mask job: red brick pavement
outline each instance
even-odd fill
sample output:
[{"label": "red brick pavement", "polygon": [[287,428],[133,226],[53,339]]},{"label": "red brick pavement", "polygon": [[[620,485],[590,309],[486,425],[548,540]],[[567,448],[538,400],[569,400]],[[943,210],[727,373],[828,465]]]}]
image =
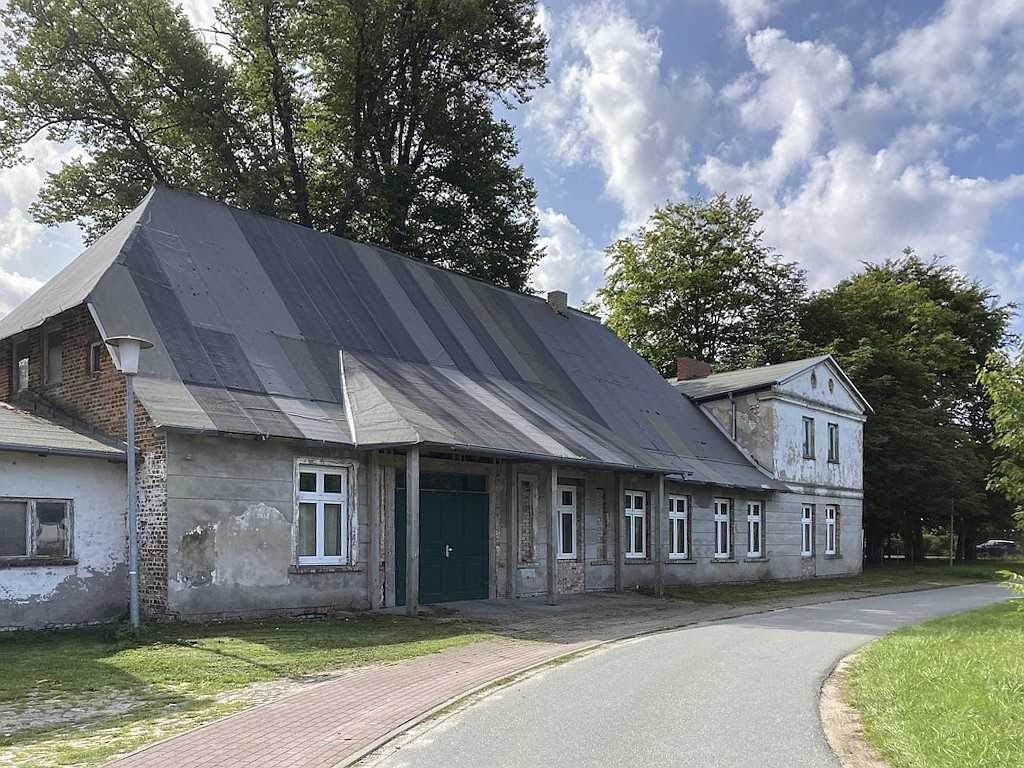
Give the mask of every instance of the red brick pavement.
[{"label": "red brick pavement", "polygon": [[398,727],[459,696],[495,680],[592,644],[588,642],[558,643],[495,639],[447,650],[391,665],[358,669],[339,678],[311,686],[302,691],[163,741],[106,765],[110,768],[280,768],[288,766],[328,768],[360,755]]}]

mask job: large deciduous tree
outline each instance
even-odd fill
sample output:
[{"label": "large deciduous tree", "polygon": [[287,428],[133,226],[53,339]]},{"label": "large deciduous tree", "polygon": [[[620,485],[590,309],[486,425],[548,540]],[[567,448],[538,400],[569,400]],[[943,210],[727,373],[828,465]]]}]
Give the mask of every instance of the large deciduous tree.
[{"label": "large deciduous tree", "polygon": [[758,223],[762,214],[747,197],[728,198],[720,194],[709,200],[697,198],[667,205],[656,210],[644,227],[633,235],[615,241],[605,250],[609,260],[606,285],[597,291],[597,310],[606,316],[608,325],[627,343],[666,376],[673,372],[677,354],[700,359],[725,369],[785,360],[798,333],[798,310],[805,293],[804,273],[764,244]]},{"label": "large deciduous tree", "polygon": [[516,145],[510,124],[496,116],[496,105],[514,109],[545,81],[546,39],[535,22],[535,0],[221,0],[215,29],[205,33],[218,44],[211,49],[171,0],[11,0],[0,9],[5,51],[0,68],[0,158],[8,165],[23,161],[23,147],[36,135],[80,145],[84,152],[49,176],[32,211],[41,223],[79,222],[93,239],[138,201],[153,182],[166,183],[345,236],[381,244],[521,290],[538,258],[534,186],[515,162]]},{"label": "large deciduous tree", "polygon": [[801,318],[803,340],[814,349],[833,351],[876,411],[865,426],[864,443],[865,500],[864,523],[870,560],[880,560],[886,537],[898,532],[908,558],[919,559],[924,556],[923,533],[927,528],[946,529],[952,502],[964,556],[971,557],[977,531],[1005,526],[1008,510],[1004,496],[987,491],[985,479],[991,465],[991,423],[987,414],[988,402],[976,376],[989,354],[1007,342],[1012,306],[999,304],[993,292],[939,260],[924,261],[908,250],[900,258],[864,267],[861,272],[814,296],[805,305]]},{"label": "large deciduous tree", "polygon": [[1014,505],[1018,525],[1024,528],[1024,353],[1013,359],[1003,352],[997,352],[990,356],[988,363],[979,373],[979,379],[990,401],[989,413],[993,426],[993,445],[996,455],[990,480],[992,487],[1004,493]]}]

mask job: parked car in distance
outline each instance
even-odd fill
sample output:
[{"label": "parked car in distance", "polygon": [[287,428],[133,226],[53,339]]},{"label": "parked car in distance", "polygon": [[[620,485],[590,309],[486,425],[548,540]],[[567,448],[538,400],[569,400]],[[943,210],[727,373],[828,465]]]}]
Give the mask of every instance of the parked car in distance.
[{"label": "parked car in distance", "polygon": [[1020,550],[1016,542],[1009,540],[1002,540],[992,539],[976,546],[976,552],[980,555],[986,555],[1000,557],[1018,554]]}]

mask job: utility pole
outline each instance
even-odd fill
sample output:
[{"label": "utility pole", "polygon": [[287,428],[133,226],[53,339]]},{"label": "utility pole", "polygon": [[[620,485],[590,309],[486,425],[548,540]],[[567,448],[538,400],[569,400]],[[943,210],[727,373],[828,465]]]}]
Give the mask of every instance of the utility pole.
[{"label": "utility pole", "polygon": [[954,538],[954,508],[955,500],[951,493],[950,504],[950,518],[949,529],[950,533],[949,556],[949,564],[951,568],[954,564],[955,553]]}]

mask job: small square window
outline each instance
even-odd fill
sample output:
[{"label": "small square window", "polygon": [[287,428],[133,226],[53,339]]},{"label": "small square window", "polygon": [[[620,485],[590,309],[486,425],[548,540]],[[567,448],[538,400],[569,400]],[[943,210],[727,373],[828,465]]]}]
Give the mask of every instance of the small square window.
[{"label": "small square window", "polygon": [[562,491],[562,500],[561,502],[563,506],[569,506],[573,505],[573,495],[572,491]]},{"label": "small square window", "polygon": [[299,488],[300,492],[311,492],[315,493],[317,491],[316,474],[311,472],[300,472],[299,479]]}]

